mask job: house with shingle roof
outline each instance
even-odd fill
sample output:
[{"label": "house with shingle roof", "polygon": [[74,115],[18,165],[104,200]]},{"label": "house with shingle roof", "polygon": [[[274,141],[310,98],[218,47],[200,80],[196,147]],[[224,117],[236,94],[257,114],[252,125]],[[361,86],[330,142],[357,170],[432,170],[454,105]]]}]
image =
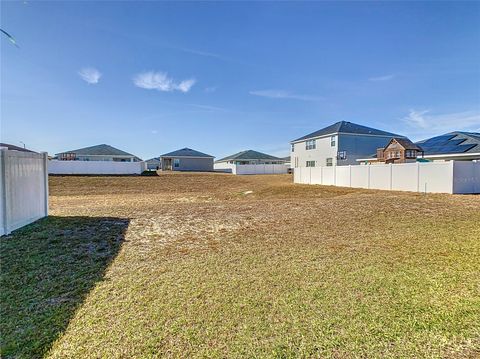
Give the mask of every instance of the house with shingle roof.
[{"label": "house with shingle roof", "polygon": [[164,154],[160,156],[161,169],[165,171],[213,171],[214,160],[214,156],[207,154],[188,148],[183,148],[178,150]]},{"label": "house with shingle roof", "polygon": [[[392,143],[387,146],[391,146],[390,151],[387,152],[387,148],[383,149],[378,149],[376,155],[372,155],[366,158],[356,160],[362,164],[379,163],[383,162],[390,163],[397,163],[418,161],[425,162],[432,161],[461,160],[465,161],[480,160],[480,133],[455,131],[413,143],[407,139],[403,138],[402,140],[396,138],[391,141],[401,144],[398,146]],[[400,158],[405,154],[405,162]],[[404,153],[401,151],[403,146]],[[416,153],[411,152],[416,150]]]},{"label": "house with shingle roof", "polygon": [[129,153],[106,144],[97,145],[68,151],[55,154],[56,159],[64,161],[104,161],[127,162],[137,162],[142,160],[134,155]]},{"label": "house with shingle roof", "polygon": [[437,136],[417,142],[415,143],[423,149],[424,153],[423,157],[428,160],[480,160],[480,133],[476,132],[469,132],[456,131]]},{"label": "house with shingle roof", "polygon": [[386,146],[392,138],[404,138],[404,136],[389,132],[345,121],[341,121],[291,141],[291,163],[293,168],[302,167],[307,167],[345,165],[355,165],[357,159],[368,157],[378,149]]},{"label": "house with shingle roof", "polygon": [[[261,166],[262,168],[261,174],[279,173],[284,172],[279,170],[278,165],[283,166],[285,166],[285,171],[287,170],[285,159],[273,156],[268,154],[253,150],[246,150],[239,152],[223,158],[215,162],[214,166],[215,170],[233,173],[237,173],[237,166],[248,165],[257,166]],[[277,165],[278,166],[269,166],[267,165]]]}]

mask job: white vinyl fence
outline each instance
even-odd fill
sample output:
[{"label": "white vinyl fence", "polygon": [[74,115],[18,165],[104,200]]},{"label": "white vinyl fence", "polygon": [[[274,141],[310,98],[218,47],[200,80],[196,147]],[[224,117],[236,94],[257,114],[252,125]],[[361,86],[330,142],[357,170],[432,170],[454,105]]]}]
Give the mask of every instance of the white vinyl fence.
[{"label": "white vinyl fence", "polygon": [[221,171],[230,173],[238,175],[243,175],[266,174],[284,174],[288,173],[289,166],[281,164],[237,164],[219,163],[214,165],[214,169],[217,171]]},{"label": "white vinyl fence", "polygon": [[0,151],[0,235],[8,234],[12,231],[48,215],[48,194],[47,153],[39,153],[13,151],[2,148]]},{"label": "white vinyl fence", "polygon": [[146,162],[127,162],[105,161],[68,161],[50,160],[48,163],[48,174],[67,175],[119,175],[140,174],[147,169]]},{"label": "white vinyl fence", "polygon": [[446,162],[413,163],[401,164],[371,165],[316,167],[300,167],[294,169],[294,183],[330,185],[359,188],[406,191],[457,194],[480,193],[480,162],[466,161],[450,161]]}]

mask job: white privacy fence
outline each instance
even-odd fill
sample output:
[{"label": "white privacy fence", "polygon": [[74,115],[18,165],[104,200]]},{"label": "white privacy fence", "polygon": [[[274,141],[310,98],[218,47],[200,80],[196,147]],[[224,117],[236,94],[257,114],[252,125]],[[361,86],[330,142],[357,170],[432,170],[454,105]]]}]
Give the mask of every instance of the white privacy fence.
[{"label": "white privacy fence", "polygon": [[226,172],[238,175],[243,175],[266,174],[284,174],[288,173],[289,166],[282,164],[239,164],[219,163],[214,164],[214,170]]},{"label": "white privacy fence", "polygon": [[348,187],[389,190],[440,193],[480,193],[480,162],[464,161],[450,161],[446,162],[413,163],[401,164],[371,165],[316,167],[300,167],[294,169],[294,183],[331,185]]},{"label": "white privacy fence", "polygon": [[68,161],[52,160],[48,162],[48,174],[67,175],[117,175],[140,174],[147,169],[146,162],[127,162],[105,161]]},{"label": "white privacy fence", "polygon": [[2,148],[0,153],[0,235],[8,234],[12,231],[43,217],[48,216],[48,192],[47,153],[41,153],[41,154],[29,152],[12,151]]}]

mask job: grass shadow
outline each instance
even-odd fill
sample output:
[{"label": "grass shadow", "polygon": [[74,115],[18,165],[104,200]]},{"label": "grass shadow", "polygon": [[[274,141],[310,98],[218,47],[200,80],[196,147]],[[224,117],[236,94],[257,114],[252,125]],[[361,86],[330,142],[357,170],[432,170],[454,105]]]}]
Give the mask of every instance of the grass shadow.
[{"label": "grass shadow", "polygon": [[58,217],[52,216],[36,222],[0,239],[0,312],[1,346],[0,357],[5,358],[40,358],[49,350],[53,343],[64,331],[77,309],[97,282],[101,281],[108,266],[118,253],[124,240],[129,223],[129,219],[106,217]]}]

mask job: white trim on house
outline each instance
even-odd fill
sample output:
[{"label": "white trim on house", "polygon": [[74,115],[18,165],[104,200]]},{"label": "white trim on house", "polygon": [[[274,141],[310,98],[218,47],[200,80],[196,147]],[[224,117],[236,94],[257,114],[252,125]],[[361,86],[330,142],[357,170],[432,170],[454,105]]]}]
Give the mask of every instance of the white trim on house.
[{"label": "white trim on house", "polygon": [[405,136],[399,135],[394,135],[396,136],[391,135],[363,134],[358,133],[338,132],[334,132],[327,134],[318,136],[310,137],[302,139],[291,141],[290,140],[290,144],[294,144],[304,142],[308,140],[325,138],[337,135],[341,135],[360,136],[381,137],[385,137],[392,138],[396,137],[401,138],[406,138]]},{"label": "white trim on house", "polygon": [[[417,159],[449,159],[480,159],[480,153],[456,153],[452,154],[445,154],[429,155],[417,156]],[[376,156],[375,158],[370,158],[358,159],[355,161],[359,162],[372,161],[377,161],[377,160]]]}]

